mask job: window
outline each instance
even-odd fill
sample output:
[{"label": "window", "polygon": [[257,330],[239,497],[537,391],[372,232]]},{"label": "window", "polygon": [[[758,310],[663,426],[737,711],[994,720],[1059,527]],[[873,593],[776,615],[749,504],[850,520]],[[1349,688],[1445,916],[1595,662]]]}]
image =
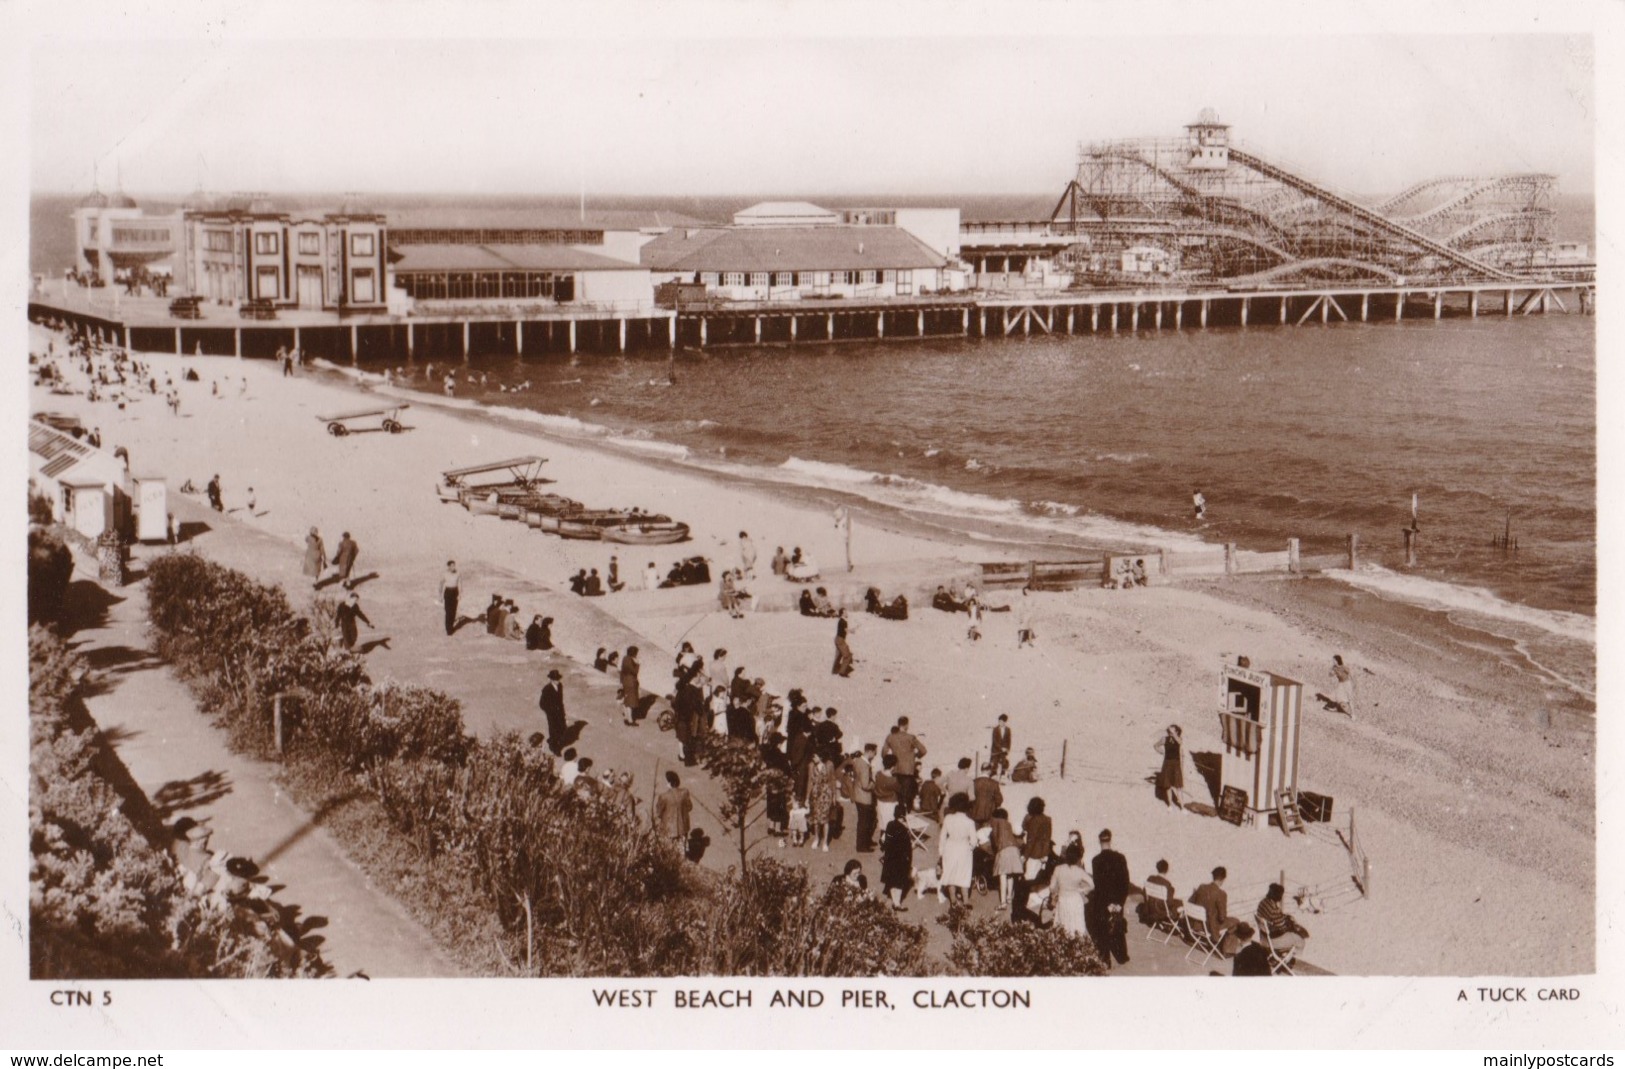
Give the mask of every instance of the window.
[{"label": "window", "polygon": [[316,232],[303,232],[298,235],[298,252],[302,255],[317,255],[321,252],[320,243],[320,234]]},{"label": "window", "polygon": [[794,285],[794,275],[790,272],[775,272],[773,276],[773,285],[780,286],[790,286]]},{"label": "window", "polygon": [[852,282],[852,272],[848,271],[838,270],[830,272],[831,284],[838,285],[850,285]]},{"label": "window", "polygon": [[912,295],[913,288],[912,270],[896,270],[896,292],[900,295]]},{"label": "window", "polygon": [[750,285],[755,286],[769,286],[769,273],[765,272],[753,272],[750,276]]},{"label": "window", "polygon": [[827,272],[813,271],[811,272],[799,272],[799,285],[815,287],[827,286],[829,282]]},{"label": "window", "polygon": [[359,257],[364,256],[370,256],[374,254],[374,235],[370,233],[351,234],[351,255]]},{"label": "window", "polygon": [[280,298],[279,273],[275,266],[260,266],[257,271],[257,297],[262,300],[274,300]]},{"label": "window", "polygon": [[719,283],[719,274],[715,272],[701,272],[698,279],[701,284],[707,286],[717,286]]},{"label": "window", "polygon": [[725,272],[722,277],[722,284],[725,286],[744,286],[746,275],[742,272]]},{"label": "window", "polygon": [[279,248],[277,239],[278,235],[273,232],[256,232],[254,236],[255,254],[276,254]]},{"label": "window", "polygon": [[376,300],[375,281],[375,273],[372,268],[352,270],[351,303],[371,303]]},{"label": "window", "polygon": [[876,280],[876,270],[863,270],[859,272],[859,283],[869,285],[875,284]]},{"label": "window", "polygon": [[207,230],[205,234],[205,250],[213,252],[231,252],[233,247],[231,232],[222,230]]}]

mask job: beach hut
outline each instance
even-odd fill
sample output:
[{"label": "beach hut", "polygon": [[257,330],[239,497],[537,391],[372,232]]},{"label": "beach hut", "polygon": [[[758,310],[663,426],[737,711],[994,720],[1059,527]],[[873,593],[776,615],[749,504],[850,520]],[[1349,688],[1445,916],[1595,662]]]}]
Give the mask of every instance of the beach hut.
[{"label": "beach hut", "polygon": [[143,542],[165,542],[168,538],[167,484],[164,477],[155,475],[140,475],[132,477],[135,487],[134,500],[136,523],[136,540]]},{"label": "beach hut", "polygon": [[1223,750],[1221,769],[1222,796],[1237,791],[1245,793],[1244,815],[1259,828],[1268,827],[1268,815],[1288,803],[1295,811],[1298,783],[1303,683],[1276,674],[1227,661],[1221,669],[1218,713]]},{"label": "beach hut", "polygon": [[120,459],[56,429],[36,418],[29,426],[30,475],[35,485],[52,501],[55,516],[65,525],[90,539],[95,539],[108,530],[127,532],[131,514],[131,503],[127,488],[127,470]]}]

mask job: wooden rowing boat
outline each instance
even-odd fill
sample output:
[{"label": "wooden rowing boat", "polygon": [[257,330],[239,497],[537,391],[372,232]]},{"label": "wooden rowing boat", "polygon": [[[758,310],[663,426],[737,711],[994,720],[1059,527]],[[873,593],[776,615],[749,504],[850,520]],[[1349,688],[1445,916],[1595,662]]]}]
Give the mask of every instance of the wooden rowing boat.
[{"label": "wooden rowing boat", "polygon": [[628,523],[602,528],[601,539],[607,542],[630,545],[663,545],[685,541],[690,537],[688,524],[674,521]]}]

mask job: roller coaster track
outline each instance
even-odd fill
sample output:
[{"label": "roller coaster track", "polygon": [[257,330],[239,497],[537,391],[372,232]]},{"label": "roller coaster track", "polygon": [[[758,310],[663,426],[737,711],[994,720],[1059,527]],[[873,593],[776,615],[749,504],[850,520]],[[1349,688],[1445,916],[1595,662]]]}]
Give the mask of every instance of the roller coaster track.
[{"label": "roller coaster track", "polygon": [[1511,211],[1484,216],[1477,219],[1451,234],[1444,240],[1452,246],[1456,246],[1473,233],[1493,225],[1511,222],[1532,222],[1532,216],[1547,218],[1555,214],[1548,209],[1543,209],[1535,212],[1524,210]]},{"label": "roller coaster track", "polygon": [[1317,185],[1248,153],[1230,148],[1229,159],[1276,181],[1297,189],[1301,192],[1362,221],[1374,228],[1476,273],[1500,280],[1516,280],[1518,276],[1477,260],[1366,207]]},{"label": "roller coaster track", "polygon": [[1413,216],[1400,217],[1404,224],[1415,227],[1460,208],[1474,200],[1491,192],[1513,186],[1530,184],[1531,176],[1525,175],[1506,175],[1483,180],[1470,189],[1454,198],[1426,212]]},{"label": "roller coaster track", "polygon": [[1402,277],[1390,269],[1370,262],[1343,258],[1318,258],[1305,260],[1298,260],[1278,265],[1265,271],[1228,280],[1232,283],[1269,282],[1319,268],[1332,267],[1349,267],[1381,277],[1394,284],[1399,284],[1403,281]]},{"label": "roller coaster track", "polygon": [[1209,194],[1185,182],[1157,163],[1147,158],[1141,153],[1119,148],[1112,148],[1095,153],[1097,158],[1113,158],[1141,165],[1195,203],[1210,207],[1215,207],[1245,215],[1279,237],[1286,236],[1280,225],[1267,213],[1232,200]]},{"label": "roller coaster track", "polygon": [[1390,215],[1404,204],[1431,189],[1441,186],[1475,181],[1477,176],[1467,175],[1456,175],[1431,178],[1412,186],[1378,206],[1376,210],[1386,215]]}]

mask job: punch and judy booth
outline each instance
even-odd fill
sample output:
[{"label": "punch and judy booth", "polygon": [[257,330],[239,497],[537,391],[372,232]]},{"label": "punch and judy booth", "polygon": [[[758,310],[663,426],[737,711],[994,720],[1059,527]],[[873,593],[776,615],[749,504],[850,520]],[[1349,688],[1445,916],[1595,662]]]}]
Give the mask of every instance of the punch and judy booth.
[{"label": "punch and judy booth", "polygon": [[1261,828],[1269,826],[1268,814],[1279,813],[1284,805],[1296,813],[1303,684],[1285,677],[1239,664],[1226,663],[1221,670],[1219,722],[1223,749],[1221,772],[1222,794],[1233,805],[1240,803],[1243,817]]}]

